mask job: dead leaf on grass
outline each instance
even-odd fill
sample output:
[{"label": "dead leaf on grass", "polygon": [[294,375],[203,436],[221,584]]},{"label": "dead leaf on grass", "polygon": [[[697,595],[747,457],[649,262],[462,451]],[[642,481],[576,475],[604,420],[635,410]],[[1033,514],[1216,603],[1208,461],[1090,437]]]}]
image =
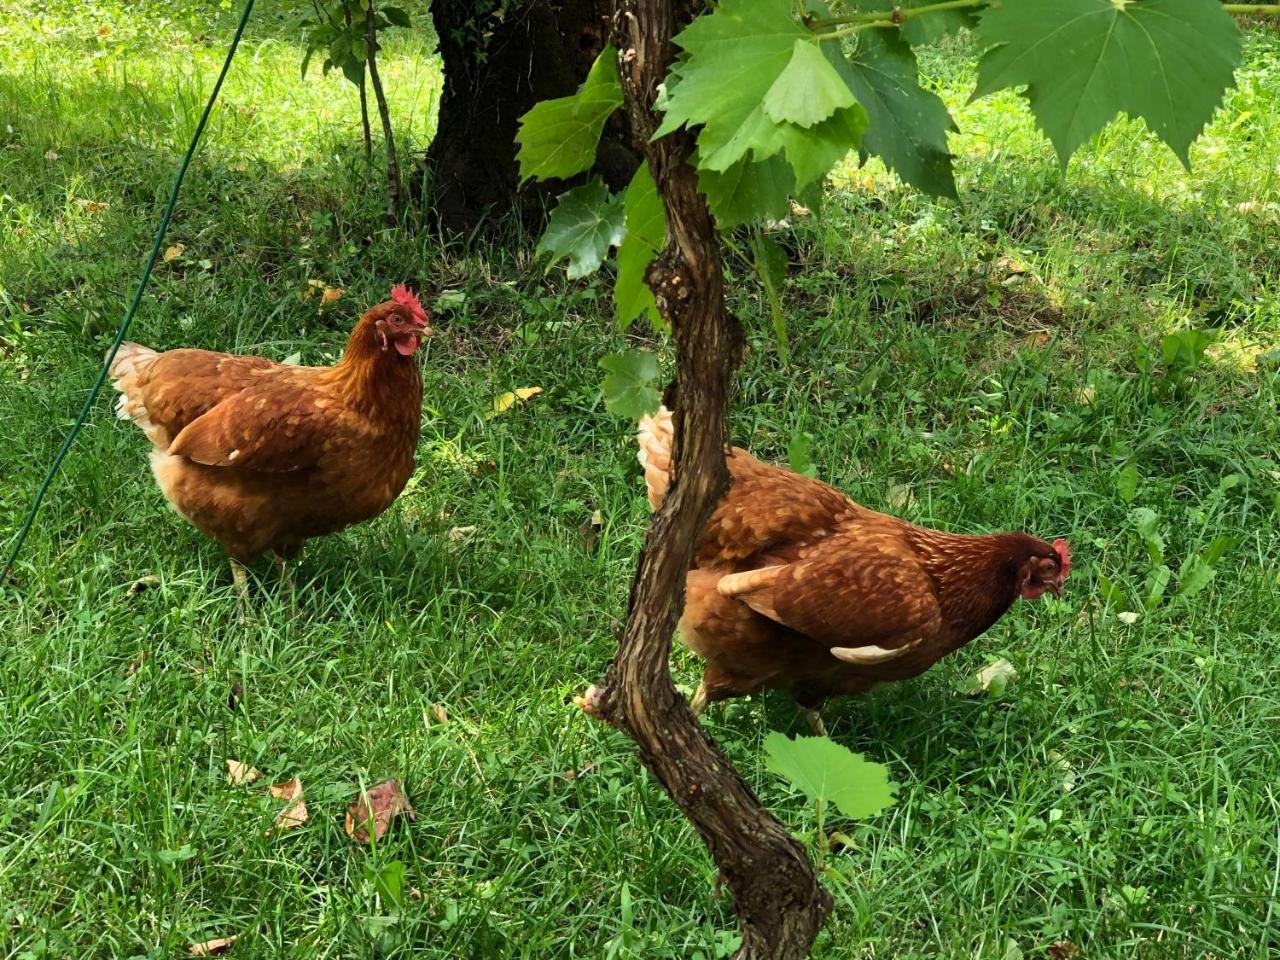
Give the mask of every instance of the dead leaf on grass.
[{"label": "dead leaf on grass", "polygon": [[886,495],[886,504],[893,510],[902,511],[914,505],[916,498],[910,487],[904,484],[894,484],[889,489]]},{"label": "dead leaf on grass", "polygon": [[106,202],[81,199],[76,201],[85,211],[91,214],[99,214],[104,212],[109,208]]},{"label": "dead leaf on grass", "polygon": [[181,256],[185,250],[184,244],[175,244],[166,248],[163,255],[163,262],[168,263]]},{"label": "dead leaf on grass", "polygon": [[192,945],[188,951],[188,957],[203,957],[220,955],[226,952],[234,943],[238,939],[238,935],[233,935],[228,937],[212,939],[203,943]]},{"label": "dead leaf on grass", "polygon": [[[225,760],[228,770],[228,782],[232,785],[249,785],[263,777],[262,772],[251,766],[234,759],[229,758]],[[272,787],[273,795],[276,788]]]},{"label": "dead leaf on grass", "polygon": [[492,410],[485,415],[485,420],[490,419],[508,410],[518,401],[526,401],[543,392],[543,387],[530,387],[520,388],[514,391],[508,391],[495,398]]},{"label": "dead leaf on grass", "polygon": [[445,707],[440,704],[436,703],[432,705],[433,713],[442,724],[447,724],[449,721],[449,716]]},{"label": "dead leaf on grass", "polygon": [[1073,942],[1064,939],[1062,940],[1057,940],[1050,944],[1046,952],[1048,960],[1072,960],[1079,956],[1079,949]]},{"label": "dead leaf on grass", "polygon": [[139,671],[147,656],[146,651],[141,651],[127,667],[126,672],[127,677],[135,675]]},{"label": "dead leaf on grass", "polygon": [[129,588],[127,592],[128,596],[135,596],[152,588],[159,586],[161,582],[159,577],[155,575],[146,575],[136,580]]},{"label": "dead leaf on grass", "polygon": [[322,306],[330,304],[343,296],[344,292],[341,288],[327,287],[323,289],[321,300]]},{"label": "dead leaf on grass", "polygon": [[284,783],[272,785],[269,790],[272,797],[287,802],[285,807],[277,814],[275,821],[275,829],[282,832],[294,829],[301,826],[307,822],[309,815],[303,795],[303,784],[300,779],[295,778]]},{"label": "dead leaf on grass", "polygon": [[370,789],[350,804],[346,813],[345,829],[348,836],[357,842],[366,843],[370,841],[368,830],[369,821],[372,816],[374,838],[381,840],[387,832],[393,819],[403,813],[411,822],[416,816],[414,809],[402,791],[397,781],[393,779],[383,782]]}]

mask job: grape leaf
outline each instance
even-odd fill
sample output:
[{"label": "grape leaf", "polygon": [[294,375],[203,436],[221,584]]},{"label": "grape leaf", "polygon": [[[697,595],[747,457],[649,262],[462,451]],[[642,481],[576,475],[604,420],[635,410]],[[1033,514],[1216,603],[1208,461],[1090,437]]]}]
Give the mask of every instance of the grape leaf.
[{"label": "grape leaf", "polygon": [[723,173],[699,168],[699,188],[705,194],[710,209],[720,230],[725,230],[759,218],[781,219],[789,210],[789,197],[795,186],[795,180],[791,169],[781,156],[773,156],[758,162],[743,159]]},{"label": "grape leaf", "polygon": [[666,221],[663,206],[647,164],[641,163],[626,191],[624,203],[626,233],[617,253],[618,274],[614,289],[614,299],[620,327],[624,330],[640,315],[647,312],[655,327],[660,327],[662,323],[654,298],[644,279],[646,268],[666,242]]},{"label": "grape leaf", "polygon": [[1121,112],[1140,118],[1189,166],[1189,147],[1211,117],[1231,79],[1241,56],[1241,37],[1234,21],[1217,0],[1021,0],[986,8],[976,34],[983,47],[973,99],[1010,86],[1026,86],[1024,93],[1040,127],[1049,137],[1064,167],[1076,149]]},{"label": "grape leaf", "polygon": [[859,145],[867,126],[868,116],[863,106],[855,102],[851,107],[838,110],[829,118],[808,129],[791,124],[777,124],[766,142],[783,150],[795,176],[797,193],[824,177],[833,166]]},{"label": "grape leaf", "polygon": [[620,195],[610,195],[605,187],[596,180],[562,193],[550,216],[545,231],[536,248],[537,255],[550,255],[548,269],[561,259],[569,259],[567,277],[575,279],[588,275],[599,268],[610,247],[617,245],[622,241],[624,233],[624,210]]},{"label": "grape leaf", "polygon": [[623,102],[615,48],[607,46],[595,61],[587,77],[573,96],[541,101],[520,118],[516,140],[519,145],[517,157],[523,180],[571,177],[590,168],[594,162],[600,135],[606,120]]},{"label": "grape leaf", "polygon": [[882,811],[893,803],[896,785],[890,782],[886,766],[870,761],[825,737],[798,737],[793,740],[777,732],[771,732],[765,739],[766,767],[800,789],[811,801],[831,803],[850,819],[863,819]]},{"label": "grape leaf", "polygon": [[853,106],[855,99],[848,86],[825,56],[816,42],[806,39],[797,39],[794,44],[791,59],[767,91],[762,103],[765,114],[777,124],[789,123],[808,128],[826,119],[837,111]]},{"label": "grape leaf", "polygon": [[777,152],[765,146],[774,123],[765,113],[763,101],[792,59],[796,40],[811,42],[811,34],[792,17],[788,6],[778,0],[724,0],[709,13],[698,17],[673,40],[685,53],[671,72],[659,102],[665,114],[654,140],[684,126],[703,126],[698,138],[700,169],[724,172],[751,151],[758,151],[756,160]]},{"label": "grape leaf", "polygon": [[956,127],[944,103],[934,94],[919,85],[915,55],[908,44],[889,30],[870,30],[863,33],[855,56],[848,60],[833,43],[826,45],[826,51],[868,115],[868,123],[860,143],[860,152],[877,156],[905,182],[931,195],[953,198],[957,196],[946,135]]},{"label": "grape leaf", "polygon": [[[899,28],[902,38],[914,47],[935,43],[947,34],[954,33],[963,28],[973,28],[977,19],[969,9],[936,11],[904,21]],[[905,10],[934,4],[937,0],[864,0],[859,6],[871,11],[883,11],[890,14],[896,7]]]},{"label": "grape leaf", "polygon": [[659,376],[660,370],[656,355],[648,351],[628,350],[620,353],[609,354],[600,360],[599,365],[608,372],[603,384],[603,393],[607,409],[615,415],[637,420],[642,416],[656,411],[660,405],[660,395],[653,384]]}]

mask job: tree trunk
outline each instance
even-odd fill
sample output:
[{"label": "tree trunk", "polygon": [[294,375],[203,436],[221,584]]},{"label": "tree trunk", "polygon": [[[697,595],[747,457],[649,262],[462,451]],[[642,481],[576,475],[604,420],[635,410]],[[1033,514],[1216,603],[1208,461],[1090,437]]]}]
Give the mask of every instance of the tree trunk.
[{"label": "tree trunk", "polygon": [[[603,681],[589,689],[581,702],[587,712],[619,727],[636,741],[642,759],[703,838],[733,896],[743,934],[738,960],[797,960],[806,956],[833,905],[830,896],[820,885],[805,850],[767,810],[703,730],[671,681],[668,662],[671,639],[684,602],[684,582],[693,551],[710,512],[728,487],[725,459],[727,393],[744,348],[741,327],[726,309],[718,237],[689,163],[694,138],[683,129],[654,143],[647,142],[658,121],[651,108],[658,83],[666,76],[676,24],[669,0],[620,0],[616,22],[621,74],[632,128],[639,134],[668,217],[668,244],[645,278],[676,338],[678,372],[674,400],[675,436],[672,485],[651,522],[632,585],[626,629],[617,654]],[[684,10],[684,22],[697,11]]]},{"label": "tree trunk", "polygon": [[[362,125],[363,143],[366,160],[371,160],[372,154],[372,140],[367,98],[367,64],[362,70],[359,87],[360,107]],[[349,30],[352,25],[352,10],[349,4],[343,4],[343,10],[345,24]]]},{"label": "tree trunk", "polygon": [[[612,0],[524,0],[499,19],[477,14],[474,0],[432,0],[431,11],[446,76],[435,137],[427,153],[428,214],[450,231],[471,231],[481,224],[495,226],[514,214],[529,227],[540,223],[547,203],[566,188],[561,181],[520,185],[515,140],[519,117],[540,100],[572,95],[607,42]],[[615,190],[627,185],[640,156],[631,150],[625,123],[618,114],[606,127],[598,155],[598,167],[606,182]]]},{"label": "tree trunk", "polygon": [[388,200],[387,225],[392,228],[399,223],[402,210],[402,189],[393,130],[388,106],[378,70],[376,57],[377,45],[374,4],[371,0],[366,10],[366,23],[367,63],[368,75],[375,95],[384,135],[387,157]]}]

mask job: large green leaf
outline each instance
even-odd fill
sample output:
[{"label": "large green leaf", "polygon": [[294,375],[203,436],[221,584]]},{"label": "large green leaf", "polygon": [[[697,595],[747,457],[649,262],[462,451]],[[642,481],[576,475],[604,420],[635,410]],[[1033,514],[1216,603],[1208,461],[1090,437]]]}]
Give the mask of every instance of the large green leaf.
[{"label": "large green leaf", "polygon": [[829,117],[837,111],[853,106],[855,102],[853,94],[813,39],[795,39],[791,58],[765,94],[762,105],[768,118],[779,124],[787,123],[809,128]]},{"label": "large green leaf", "polygon": [[825,737],[798,737],[792,740],[777,732],[771,732],[764,741],[767,769],[785,778],[814,802],[831,803],[850,819],[862,819],[882,811],[893,803],[896,785],[890,782],[886,766],[870,761]]},{"label": "large green leaf", "polygon": [[1143,119],[1187,166],[1190,145],[1211,117],[1232,79],[1241,54],[1240,31],[1218,0],[1019,0],[990,7],[984,11],[976,36],[987,51],[981,57],[974,98],[1011,86],[1023,86],[1033,113],[1065,166],[1073,152],[1121,112]]},{"label": "large green leaf", "polygon": [[656,355],[648,351],[628,350],[603,357],[598,364],[608,372],[603,384],[603,393],[607,410],[616,415],[637,420],[642,416],[655,412],[660,407],[660,396],[654,384],[661,372]]},{"label": "large green leaf", "polygon": [[723,173],[704,169],[699,169],[699,188],[704,194],[719,229],[724,230],[758,219],[781,219],[789,210],[789,197],[795,189],[795,180],[791,169],[781,156],[774,156],[759,162],[742,160]]},{"label": "large green leaf", "polygon": [[615,304],[620,325],[624,331],[641,314],[647,313],[656,328],[662,323],[653,295],[644,280],[646,268],[666,243],[666,221],[663,206],[647,164],[641,163],[625,193],[625,236],[617,252],[618,273],[614,291]]},{"label": "large green leaf", "polygon": [[764,111],[764,99],[791,61],[797,39],[811,43],[811,34],[791,15],[789,6],[781,0],[724,0],[709,14],[699,16],[674,39],[685,55],[674,67],[660,103],[666,114],[654,138],[665,135],[684,125],[702,127],[698,140],[701,169],[725,172],[750,151],[758,151],[757,160],[777,151],[768,145],[774,123]]},{"label": "large green leaf", "polygon": [[549,267],[565,257],[569,260],[567,275],[573,280],[587,275],[599,268],[610,247],[621,243],[624,233],[624,212],[621,195],[611,195],[601,183],[593,181],[568,191],[560,196],[536,249],[537,254],[550,256]]},{"label": "large green leaf", "polygon": [[868,114],[868,123],[859,146],[863,153],[877,156],[904,181],[920,190],[934,195],[955,198],[956,192],[947,136],[956,126],[941,98],[919,86],[916,60],[910,45],[888,29],[866,31],[861,34],[858,48],[852,60],[844,57],[835,44],[826,44],[826,51]]},{"label": "large green leaf", "polygon": [[594,162],[600,135],[607,118],[624,101],[618,74],[616,49],[607,45],[594,63],[587,77],[574,95],[540,102],[522,116],[516,138],[519,148],[517,158],[523,179],[567,178],[589,169]]}]

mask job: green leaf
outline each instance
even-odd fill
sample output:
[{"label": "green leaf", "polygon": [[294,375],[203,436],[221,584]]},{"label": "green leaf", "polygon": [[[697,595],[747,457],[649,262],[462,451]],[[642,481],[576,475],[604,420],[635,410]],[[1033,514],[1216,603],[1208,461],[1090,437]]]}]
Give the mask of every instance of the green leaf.
[{"label": "green leaf", "polygon": [[516,140],[520,146],[517,156],[523,180],[533,179],[567,178],[589,169],[594,162],[600,135],[606,120],[623,102],[615,48],[607,46],[594,63],[587,77],[574,95],[540,102],[522,116]]},{"label": "green leaf", "polygon": [[685,53],[670,73],[661,103],[666,115],[654,136],[655,140],[683,126],[703,126],[698,138],[700,169],[725,172],[750,151],[759,151],[755,159],[763,159],[777,150],[766,146],[774,124],[765,113],[763,101],[792,59],[796,40],[811,42],[811,34],[792,17],[789,6],[779,0],[724,0],[709,13],[698,17],[673,40]]},{"label": "green leaf", "polygon": [[699,187],[706,197],[719,229],[723,231],[759,218],[780,219],[789,212],[789,197],[795,186],[795,179],[791,168],[781,156],[774,156],[760,162],[742,160],[723,173],[699,168]]},{"label": "green leaf", "polygon": [[548,269],[561,259],[569,259],[567,275],[571,280],[583,277],[598,269],[611,246],[619,245],[624,235],[624,211],[620,195],[610,195],[605,187],[596,180],[563,193],[550,216],[546,229],[536,248],[536,254],[551,256]]},{"label": "green leaf", "polygon": [[1131,517],[1148,550],[1149,559],[1154,567],[1163,563],[1165,545],[1159,530],[1159,518],[1155,511],[1148,508],[1137,508],[1131,512]]},{"label": "green leaf", "polygon": [[815,803],[831,803],[850,819],[863,819],[878,813],[894,803],[895,784],[890,783],[887,766],[870,761],[825,737],[798,737],[792,740],[777,732],[771,732],[764,741],[767,769],[789,781]]},{"label": "green leaf", "polygon": [[603,384],[603,393],[607,409],[615,415],[635,420],[658,409],[660,405],[660,395],[654,384],[661,372],[656,355],[648,351],[628,350],[623,352],[607,355],[600,360],[599,365],[608,373]]},{"label": "green leaf", "polygon": [[1210,567],[1215,567],[1227,550],[1234,546],[1236,542],[1234,538],[1228,535],[1222,535],[1214,539],[1201,555],[1201,559]]},{"label": "green leaf", "polygon": [[1010,86],[1021,86],[1040,127],[1050,139],[1064,167],[1076,149],[1122,112],[1142,119],[1188,166],[1190,145],[1209,120],[1231,81],[1241,54],[1241,36],[1234,21],[1218,0],[1020,0],[987,7],[976,34],[985,51],[981,57],[974,99]]},{"label": "green leaf", "polygon": [[825,176],[836,163],[844,159],[850,151],[858,148],[868,124],[867,111],[856,102],[852,107],[836,111],[831,117],[808,129],[791,124],[776,125],[766,143],[783,151],[794,172],[796,182],[795,193],[799,193]]},{"label": "green leaf", "polygon": [[348,56],[341,64],[341,68],[344,75],[349,82],[358,87],[362,81],[365,73],[365,67],[364,62],[353,56]]},{"label": "green leaf", "polygon": [[811,459],[812,444],[813,440],[811,434],[797,430],[792,435],[787,447],[788,465],[792,472],[811,478],[817,478],[817,470]]},{"label": "green leaf", "polygon": [[770,307],[780,358],[785,364],[789,359],[789,345],[785,317],[781,308],[780,292],[786,276],[788,261],[787,255],[777,242],[762,232],[752,233],[751,242],[755,269],[763,284]]},{"label": "green leaf", "polygon": [[407,28],[411,27],[412,23],[411,19],[407,12],[399,8],[393,7],[383,7],[378,10],[389,22],[395,26],[403,28]]},{"label": "green leaf", "polygon": [[614,290],[614,298],[619,324],[624,331],[640,315],[647,312],[655,328],[661,328],[662,320],[652,293],[644,279],[646,269],[666,242],[666,221],[663,206],[647,164],[641,163],[625,193],[625,236],[617,252],[618,274]]},{"label": "green leaf", "polygon": [[906,183],[929,194],[953,199],[957,197],[947,136],[956,126],[942,100],[919,85],[916,58],[909,45],[889,30],[870,30],[861,34],[859,46],[853,59],[846,59],[833,44],[826,45],[827,52],[868,115],[868,122],[860,143],[861,153],[877,156]]},{"label": "green leaf", "polygon": [[765,94],[762,104],[765,114],[777,124],[791,123],[808,129],[838,111],[853,106],[856,101],[848,86],[823,53],[819,44],[811,39],[795,39],[791,58]]},{"label": "green leaf", "polygon": [[1139,479],[1138,469],[1135,464],[1130,463],[1121,470],[1116,482],[1117,495],[1126,502],[1131,502],[1135,497]]}]

